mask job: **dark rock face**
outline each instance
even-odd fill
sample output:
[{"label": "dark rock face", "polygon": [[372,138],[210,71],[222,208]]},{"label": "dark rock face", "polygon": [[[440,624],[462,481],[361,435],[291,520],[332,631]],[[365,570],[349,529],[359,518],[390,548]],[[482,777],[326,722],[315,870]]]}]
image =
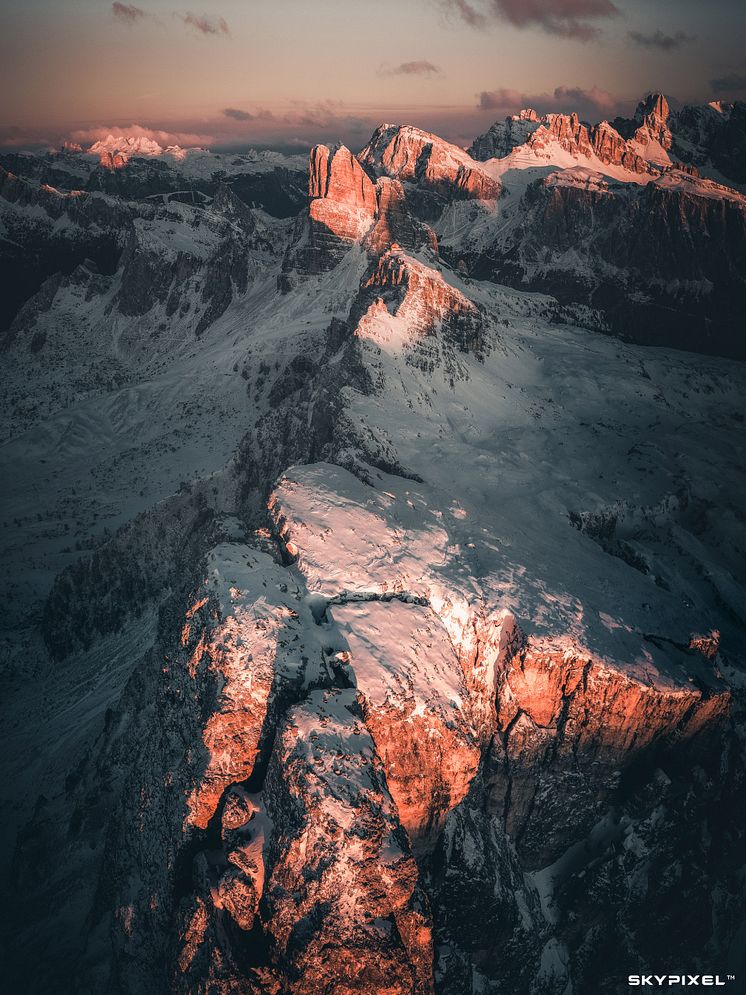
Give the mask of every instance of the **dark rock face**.
[{"label": "dark rock face", "polygon": [[67,276],[81,264],[91,259],[99,272],[109,274],[116,270],[123,247],[129,214],[126,207],[75,191],[62,194],[48,186],[31,183],[8,171],[0,170],[0,212],[7,234],[0,244],[0,259],[3,268],[5,288],[0,305],[0,332],[7,330],[22,304],[35,294],[47,279],[58,274]]},{"label": "dark rock face", "polygon": [[[196,298],[202,309],[196,332],[201,335],[228,306],[235,290],[245,292],[248,280],[248,249],[272,249],[256,232],[250,209],[224,184],[218,186],[210,208],[210,216],[221,220],[215,232],[199,209],[181,209],[177,201],[172,206],[123,202],[80,191],[64,193],[44,186],[36,186],[7,172],[0,175],[0,196],[5,226],[12,237],[3,243],[4,264],[13,281],[11,292],[2,299],[6,326],[10,326],[6,343],[32,327],[42,302],[33,302],[19,314],[20,305],[50,276],[70,278],[75,268],[84,263],[92,273],[118,277],[117,309],[125,316],[141,316],[158,303],[164,305],[167,317],[192,304],[189,292],[199,278]],[[181,251],[173,252],[158,228],[168,229],[169,224],[195,231],[194,249],[187,243]]]},{"label": "dark rock face", "polygon": [[404,189],[401,183],[388,177],[380,177],[376,183],[377,205],[377,220],[366,236],[366,244],[375,254],[385,252],[391,245],[396,244],[410,251],[415,251],[426,245],[437,252],[437,238],[432,230],[412,216],[409,210]]},{"label": "dark rock face", "polygon": [[474,159],[480,161],[486,161],[492,158],[502,158],[509,154],[511,150],[525,143],[530,135],[537,130],[546,119],[538,115],[536,111],[530,108],[525,108],[515,115],[507,117],[504,121],[495,122],[483,135],[477,137],[468,150],[469,155]]},{"label": "dark rock face", "polygon": [[[673,173],[633,190],[598,181],[591,184],[567,182],[560,173],[532,184],[525,194],[525,216],[508,237],[472,260],[470,268],[474,275],[553,294],[563,301],[584,301],[602,309],[614,332],[635,341],[743,357],[746,349],[741,327],[746,289],[743,276],[746,257],[746,202],[743,197],[704,181],[690,180],[686,173]],[[560,257],[569,250],[581,254],[583,264],[568,271]]]},{"label": "dark rock face", "polygon": [[746,104],[740,100],[730,104],[715,102],[702,106],[685,106],[673,112],[663,94],[649,94],[638,106],[633,119],[618,118],[612,123],[624,137],[644,142],[653,137],[676,159],[699,168],[713,166],[725,179],[741,184],[746,178],[744,166],[746,159]]}]

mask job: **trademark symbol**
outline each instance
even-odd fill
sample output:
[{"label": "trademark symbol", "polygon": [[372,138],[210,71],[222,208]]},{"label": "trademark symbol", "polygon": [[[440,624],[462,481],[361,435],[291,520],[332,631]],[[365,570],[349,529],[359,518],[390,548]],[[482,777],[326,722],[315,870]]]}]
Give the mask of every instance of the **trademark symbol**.
[{"label": "trademark symbol", "polygon": [[727,980],[730,981],[734,981],[736,980],[736,976],[733,974],[728,974],[727,976]]}]

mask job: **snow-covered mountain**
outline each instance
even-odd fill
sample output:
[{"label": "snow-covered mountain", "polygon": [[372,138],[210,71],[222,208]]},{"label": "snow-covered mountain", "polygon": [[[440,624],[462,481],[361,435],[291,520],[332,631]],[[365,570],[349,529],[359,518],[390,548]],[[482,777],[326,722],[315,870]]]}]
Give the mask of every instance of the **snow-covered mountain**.
[{"label": "snow-covered mountain", "polygon": [[[357,157],[345,147],[315,146],[305,167],[267,155],[168,158],[169,183],[194,179],[188,193],[144,193],[160,155],[86,173],[128,178],[125,187],[49,185],[44,175],[81,155],[6,160],[0,200],[4,260],[35,275],[16,295],[2,342],[3,600],[3,880],[11,913],[1,939],[12,991],[34,993],[333,993],[594,995],[619,992],[630,972],[739,974],[743,969],[744,719],[744,370],[734,308],[743,300],[744,195],[735,187],[645,156],[668,141],[656,102],[628,138],[609,124],[588,128],[575,116],[521,117],[467,152],[411,126],[382,125]],[[288,212],[301,174],[306,185],[302,209]]]}]

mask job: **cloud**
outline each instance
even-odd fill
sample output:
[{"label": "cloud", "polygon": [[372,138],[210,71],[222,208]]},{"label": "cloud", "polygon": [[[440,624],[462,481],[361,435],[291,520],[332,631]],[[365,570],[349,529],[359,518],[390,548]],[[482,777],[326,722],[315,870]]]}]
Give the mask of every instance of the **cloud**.
[{"label": "cloud", "polygon": [[148,15],[145,10],[132,4],[123,3],[116,0],[112,4],[112,14],[119,20],[128,24],[133,24],[142,19],[146,18]]},{"label": "cloud", "polygon": [[493,90],[480,92],[478,100],[478,109],[496,111],[507,115],[526,107],[531,107],[542,113],[553,112],[577,112],[581,117],[590,118],[612,117],[623,109],[623,103],[607,91],[595,86],[589,89],[575,86],[559,85],[550,93],[529,94],[510,88],[500,88]]},{"label": "cloud", "polygon": [[224,109],[222,113],[226,117],[239,121],[247,121],[255,119],[255,115],[249,112],[235,108],[229,107]]},{"label": "cloud", "polygon": [[[373,130],[376,122],[370,116],[351,113],[342,101],[326,100],[311,104],[303,101],[294,102],[274,111],[264,108],[245,110],[229,106],[221,111],[222,116],[230,121],[246,125],[251,122],[250,134],[266,136],[271,133],[286,135],[289,129],[307,129],[308,137],[283,137],[284,142],[294,143],[306,148],[322,138],[334,137],[339,134],[366,134]],[[240,133],[246,136],[247,132],[244,127]]]},{"label": "cloud", "polygon": [[165,148],[171,145],[179,145],[183,147],[208,146],[213,142],[214,138],[213,134],[184,130],[163,130],[146,127],[134,123],[128,126],[111,125],[107,126],[97,126],[75,130],[66,136],[66,140],[80,145],[86,148],[98,141],[104,140],[110,135],[117,137],[123,136],[137,138],[141,137],[153,140]]},{"label": "cloud", "polygon": [[430,77],[441,74],[441,68],[427,60],[416,60],[402,63],[396,66],[390,68],[383,65],[379,71],[380,75],[391,76],[403,75],[406,76],[421,76]]},{"label": "cloud", "polygon": [[599,112],[611,112],[617,109],[619,102],[611,93],[596,86],[589,89],[578,87],[570,87],[562,85],[555,88],[553,96],[558,105],[565,106],[569,105],[580,112],[590,109]]},{"label": "cloud", "polygon": [[193,29],[204,36],[219,36],[221,35],[230,36],[230,30],[226,21],[223,17],[213,17],[206,15],[196,15],[190,12],[177,14],[184,24],[184,25]]},{"label": "cloud", "polygon": [[714,92],[718,93],[738,91],[742,91],[746,90],[746,74],[733,72],[711,80],[711,86]]},{"label": "cloud", "polygon": [[576,40],[588,41],[599,35],[599,29],[594,22],[616,16],[619,12],[612,0],[481,0],[483,10],[466,0],[445,0],[446,4],[469,24],[475,27],[484,27],[490,18],[504,20],[519,28],[539,27],[547,33]]},{"label": "cloud", "polygon": [[479,96],[479,108],[483,110],[504,110],[507,108],[518,110],[527,105],[531,98],[517,90],[505,88],[501,88],[491,91],[482,91]]},{"label": "cloud", "polygon": [[473,27],[484,27],[487,22],[487,18],[485,14],[478,11],[466,0],[444,0],[446,6],[453,10],[468,24]]},{"label": "cloud", "polygon": [[656,30],[653,34],[647,34],[637,31],[628,31],[629,38],[638,45],[645,47],[654,48],[665,51],[677,49],[696,40],[695,37],[680,31],[670,35],[665,33],[660,30]]}]

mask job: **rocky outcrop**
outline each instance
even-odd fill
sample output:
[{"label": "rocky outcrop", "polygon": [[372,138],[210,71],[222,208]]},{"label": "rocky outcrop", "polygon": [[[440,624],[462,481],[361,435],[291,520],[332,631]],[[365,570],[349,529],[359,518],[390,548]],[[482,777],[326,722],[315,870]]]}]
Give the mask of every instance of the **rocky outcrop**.
[{"label": "rocky outcrop", "polygon": [[374,185],[349,150],[342,146],[329,149],[324,146],[316,146],[311,153],[309,180],[309,215],[313,230],[325,227],[331,235],[343,240],[358,241],[369,229],[376,211],[376,197]]},{"label": "rocky outcrop", "polygon": [[91,260],[99,272],[109,274],[115,270],[132,225],[132,213],[128,206],[77,190],[62,192],[44,184],[39,184],[0,168],[0,221],[6,233],[0,244],[0,255],[6,286],[0,305],[0,333],[8,331],[21,306],[34,295],[50,277],[67,276],[87,260]]},{"label": "rocky outcrop", "polygon": [[615,128],[639,150],[641,155],[665,166],[678,160],[718,179],[725,178],[740,184],[746,179],[744,160],[746,149],[746,105],[741,101],[730,103],[714,101],[704,105],[686,105],[675,111],[670,106],[665,96],[659,93],[650,93],[638,105],[632,119],[618,118],[613,122]]},{"label": "rocky outcrop", "polygon": [[494,200],[500,196],[500,183],[490,176],[464,151],[433,135],[408,126],[381,125],[359,155],[361,163],[377,176],[389,176],[405,184],[415,183],[431,194],[444,198]]},{"label": "rocky outcrop", "polygon": [[555,295],[561,301],[580,301],[602,309],[614,333],[635,341],[735,356],[744,356],[744,342],[740,327],[746,287],[743,277],[746,252],[746,199],[729,189],[672,169],[646,185],[620,186],[609,183],[601,175],[583,170],[565,170],[529,185],[516,226],[506,226],[493,243],[466,255],[472,274]]},{"label": "rocky outcrop", "polygon": [[669,150],[672,145],[672,137],[669,125],[670,107],[665,97],[659,93],[650,93],[638,104],[634,118],[638,125],[632,136],[634,141],[638,142],[641,146],[646,146],[653,142],[657,142],[663,150]]},{"label": "rocky outcrop", "polygon": [[[152,218],[136,218],[121,261],[122,270],[117,299],[119,310],[129,316],[143,315],[158,305],[169,318],[178,311],[184,318],[188,313],[195,322],[195,334],[199,336],[227,309],[235,294],[246,293],[250,268],[250,249],[270,249],[269,244],[258,234],[251,211],[224,185],[219,187],[213,202],[209,222],[204,213],[184,205],[174,204],[160,211]],[[170,240],[164,230],[170,222],[172,232],[180,227],[182,238]]]},{"label": "rocky outcrop", "polygon": [[608,122],[604,121],[595,126],[589,126],[581,122],[577,114],[551,114],[546,116],[545,123],[532,133],[527,142],[528,148],[539,154],[556,146],[575,156],[589,158],[596,157],[606,164],[620,166],[635,173],[647,173],[651,171],[648,162],[630,146]]},{"label": "rocky outcrop", "polygon": [[354,690],[338,690],[312,693],[305,703],[290,712],[278,734],[277,747],[268,777],[269,814],[277,827],[286,827],[270,853],[271,868],[266,883],[268,928],[287,971],[286,990],[302,995],[312,995],[324,988],[345,995],[373,995],[384,990],[392,995],[422,995],[433,991],[431,926],[426,899],[413,858],[386,786],[385,769],[377,758],[374,742],[362,721]]},{"label": "rocky outcrop", "polygon": [[673,152],[679,159],[701,169],[712,167],[722,176],[738,184],[746,183],[746,102],[737,101],[732,104],[716,102],[700,107],[685,106],[675,113],[669,123],[672,130]]},{"label": "rocky outcrop", "polygon": [[[529,640],[515,627],[509,637],[503,671],[498,675],[497,726],[499,732],[491,759],[492,768],[488,794],[491,809],[504,812],[506,827],[526,867],[543,867],[557,859],[573,841],[587,834],[620,781],[621,771],[641,756],[676,745],[677,749],[706,728],[712,736],[728,714],[730,691],[704,666],[701,687],[693,687],[660,675],[646,680],[572,647]],[[565,781],[573,798],[572,810],[565,807],[555,786]],[[649,643],[650,660],[664,649],[664,644]]]},{"label": "rocky outcrop", "polygon": [[[562,889],[583,888],[572,876],[585,868],[603,889],[601,868],[614,867],[617,843],[651,815],[648,801],[661,770],[692,762],[714,766],[728,733],[731,693],[713,665],[711,637],[688,648],[638,634],[626,646],[631,658],[608,659],[568,638],[542,639],[526,636],[510,614],[485,615],[475,605],[464,607],[457,590],[443,591],[436,567],[417,570],[418,547],[426,538],[397,524],[392,550],[381,550],[376,499],[347,505],[341,471],[297,467],[279,486],[272,514],[308,585],[321,593],[345,640],[340,662],[362,699],[362,713],[384,767],[392,797],[426,873],[436,950],[436,991],[470,993],[475,979],[544,995],[563,993],[571,977],[598,978],[598,968],[589,966],[582,936],[572,936],[572,915],[564,928]],[[446,745],[438,713],[450,698],[455,704],[450,743],[471,776],[454,791],[453,770],[441,783],[452,787],[433,794],[433,773],[443,769],[438,752],[421,765],[418,795],[411,775],[429,738]],[[441,647],[446,633],[464,674],[457,699]],[[479,763],[475,769],[464,749],[469,717],[478,718]],[[441,816],[430,824],[430,839],[422,835],[422,804],[438,798]],[[418,645],[429,650],[425,705],[419,700]],[[431,533],[431,564],[440,562],[442,543]],[[414,754],[400,719],[415,724],[410,734],[418,746]],[[327,480],[338,499],[332,510],[323,493]],[[475,916],[486,926],[474,931]]]},{"label": "rocky outcrop", "polygon": [[[417,853],[431,849],[448,812],[462,801],[477,770],[479,759],[478,733],[472,724],[464,676],[458,659],[436,616],[426,607],[395,600],[348,603],[332,607],[332,615],[347,646],[341,655],[351,679],[362,700],[362,713],[386,772],[388,786],[397,808],[400,821]],[[381,646],[377,635],[383,630],[399,632],[399,653],[395,659]]]},{"label": "rocky outcrop", "polygon": [[[285,256],[283,271],[289,274],[295,271],[306,274],[316,274],[334,268],[346,254],[351,246],[361,241],[373,224],[377,209],[377,198],[373,183],[347,148],[343,146],[332,147],[316,146],[311,153],[308,193],[309,199],[308,209],[297,218],[293,241]],[[284,290],[289,288],[289,275],[284,282]]]},{"label": "rocky outcrop", "polygon": [[285,257],[283,269],[287,275],[282,284],[287,289],[292,271],[308,274],[319,273],[336,267],[352,245],[361,243],[373,256],[385,252],[394,242],[413,250],[427,245],[437,250],[437,240],[431,229],[411,216],[401,182],[381,177],[375,185],[355,157],[342,145],[329,150],[326,146],[316,146],[311,153],[308,212],[299,216],[293,241]]},{"label": "rocky outcrop", "polygon": [[431,228],[413,217],[407,204],[404,188],[399,181],[386,177],[379,177],[376,183],[377,205],[377,217],[374,225],[367,234],[365,241],[367,247],[375,254],[383,253],[395,244],[408,251],[416,251],[427,245],[436,254],[438,250],[437,237]]},{"label": "rocky outcrop", "polygon": [[482,331],[482,321],[478,308],[459,291],[444,280],[440,273],[420,263],[395,246],[381,256],[370,275],[363,282],[363,300],[375,296],[355,333],[359,337],[377,336],[376,327],[384,336],[392,334],[374,320],[376,315],[385,317],[389,312],[397,318],[407,339],[414,343],[424,336],[431,336],[437,331],[442,331],[444,346],[481,354],[485,347]]},{"label": "rocky outcrop", "polygon": [[546,116],[539,116],[536,111],[531,108],[524,108],[517,114],[506,117],[504,121],[495,122],[483,135],[477,137],[468,150],[469,155],[474,159],[480,161],[486,161],[492,158],[502,158],[506,156],[515,148],[524,144],[528,139],[546,120]]}]

